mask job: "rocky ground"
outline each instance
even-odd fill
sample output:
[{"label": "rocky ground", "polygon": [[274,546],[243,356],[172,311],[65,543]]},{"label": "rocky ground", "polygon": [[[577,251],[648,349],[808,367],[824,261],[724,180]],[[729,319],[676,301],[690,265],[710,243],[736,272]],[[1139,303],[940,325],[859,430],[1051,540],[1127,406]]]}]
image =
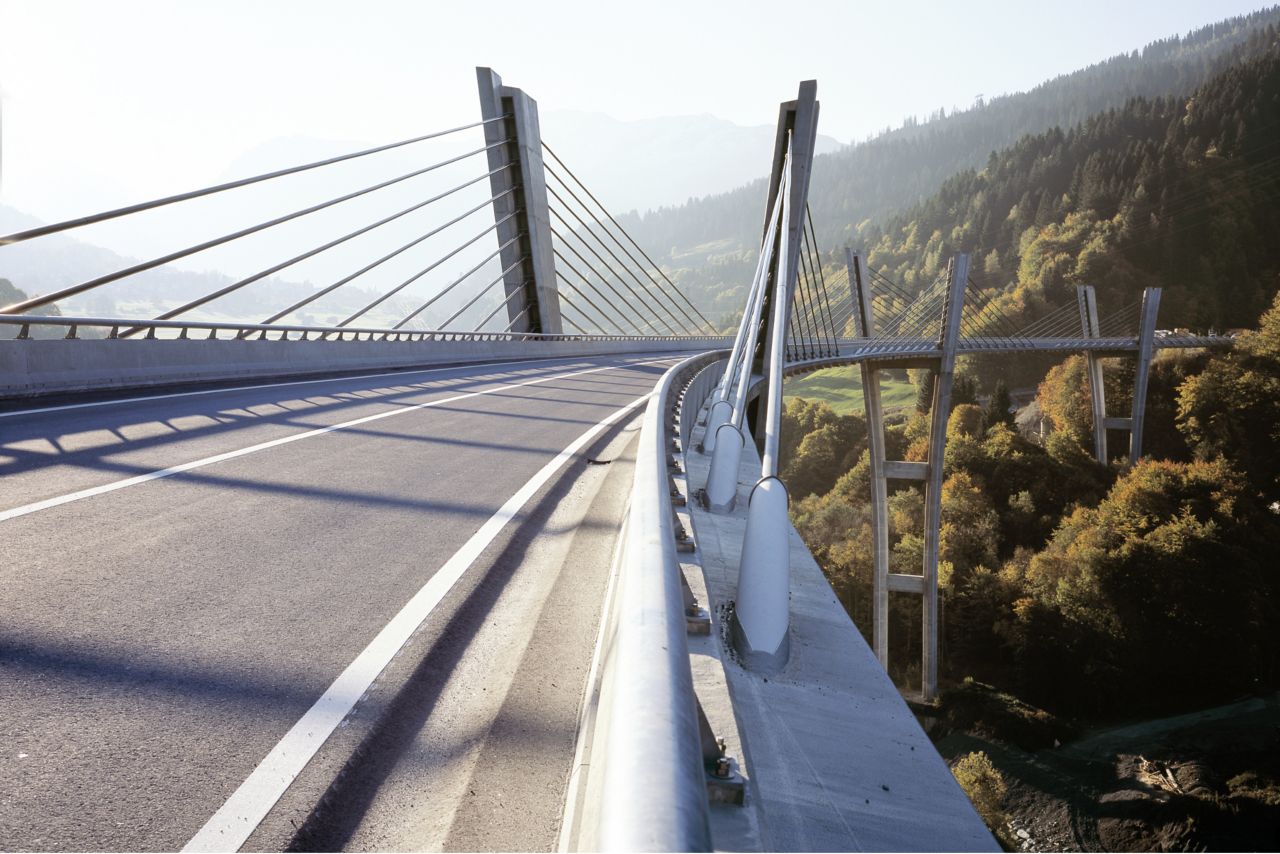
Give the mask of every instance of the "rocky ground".
[{"label": "rocky ground", "polygon": [[942,754],[951,761],[976,750],[986,752],[1009,786],[1002,805],[1007,816],[999,834],[1010,851],[1274,851],[1280,849],[1280,695],[1271,695],[1190,714],[1091,731],[1063,743],[1050,737],[1047,745],[1015,744],[981,723],[961,730],[942,720],[927,721]]}]

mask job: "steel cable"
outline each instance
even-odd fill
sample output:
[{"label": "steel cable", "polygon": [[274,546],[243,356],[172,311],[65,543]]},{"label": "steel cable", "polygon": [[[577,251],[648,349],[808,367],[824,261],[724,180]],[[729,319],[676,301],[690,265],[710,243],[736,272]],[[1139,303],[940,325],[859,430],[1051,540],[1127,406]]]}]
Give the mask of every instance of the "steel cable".
[{"label": "steel cable", "polygon": [[507,119],[509,114],[466,125],[319,161],[275,171],[210,187],[132,205],[104,212],[10,234],[0,238],[0,246],[7,245],[124,216],[245,186],[401,147]]},{"label": "steel cable", "polygon": [[399,183],[507,143],[505,141],[483,147],[441,162],[368,187],[258,224],[130,267],[50,294],[35,297],[0,309],[0,313],[22,313],[130,276],[267,229]]},{"label": "steel cable", "polygon": [[[717,329],[701,313],[688,298],[666,275],[659,265],[650,258],[644,250],[621,225],[585,185],[544,141],[543,147],[578,185],[608,219],[649,263],[654,270],[665,280],[672,290],[702,322],[703,328],[714,335]],[[626,249],[622,247],[624,252],[634,259]],[[668,298],[675,302],[669,293]],[[634,262],[639,266],[639,262]]]},{"label": "steel cable", "polygon": [[[376,298],[338,324],[340,326],[346,326],[384,302],[411,284],[424,276],[465,249],[474,244],[490,233],[495,231],[504,223],[519,214],[518,210],[510,213],[455,249],[433,262],[428,266]],[[341,281],[329,287],[330,291],[346,282]]]},{"label": "steel cable", "polygon": [[[407,315],[391,328],[400,329],[408,322],[439,300],[493,259],[499,256],[501,252],[525,236],[521,233],[514,236],[503,243],[493,252],[420,306],[419,308]],[[350,319],[344,321],[338,326],[346,326]]]},{"label": "steel cable", "polygon": [[[617,256],[600,237],[598,234],[594,233],[588,225],[566,201],[549,184],[546,190],[570,213],[583,229],[592,236],[595,240],[632,279],[640,289],[640,292],[647,295],[654,305],[650,306],[642,297],[640,301],[648,311],[653,311],[655,306],[665,312],[675,321],[677,325],[682,326],[690,320],[686,317],[684,322],[650,290],[646,287],[629,267],[620,259]],[[562,178],[549,168],[548,173],[552,175],[560,185],[583,209],[601,229],[608,233],[602,223],[592,215],[590,209],[585,206],[568,185],[564,182]],[[675,333],[674,329],[664,318],[663,322]],[[565,223],[566,227],[570,227],[563,217],[560,217],[561,222]],[[697,326],[696,321],[693,326],[693,330],[696,331]],[[609,265],[601,258],[601,264]],[[621,244],[614,238],[614,242],[621,246]],[[656,286],[656,283],[650,278],[651,283]],[[622,279],[620,275],[617,275],[620,282]],[[583,242],[586,245],[585,239]]]},{"label": "steel cable", "polygon": [[[671,334],[679,334],[675,328],[645,303],[644,299],[631,288],[622,279],[595,250],[594,248],[573,231],[573,228],[554,207],[549,207],[550,211],[566,229],[575,234],[578,244],[589,251],[604,268],[612,273],[614,278],[629,292],[640,306],[639,315],[653,314],[653,318],[646,318],[650,331],[654,330],[653,319],[661,320]],[[576,258],[604,283],[608,284],[609,288],[628,311],[635,311],[635,307],[608,281],[608,277],[604,276],[577,251],[561,233],[551,226],[552,235],[559,243],[572,251]]]}]

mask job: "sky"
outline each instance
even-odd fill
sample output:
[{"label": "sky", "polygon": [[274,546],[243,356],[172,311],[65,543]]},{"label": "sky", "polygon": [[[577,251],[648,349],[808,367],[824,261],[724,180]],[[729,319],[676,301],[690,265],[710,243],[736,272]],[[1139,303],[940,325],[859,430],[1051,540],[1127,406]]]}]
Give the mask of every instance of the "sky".
[{"label": "sky", "polygon": [[743,125],[773,124],[778,102],[793,97],[800,79],[818,79],[822,132],[846,141],[860,139],[911,116],[972,104],[975,98],[1016,91],[1170,35],[1267,5],[1243,0],[1076,0],[1070,3],[1006,2],[893,2],[658,0],[640,2],[394,2],[390,0],[280,2],[105,0],[0,0],[0,99],[3,105],[3,167],[0,201],[50,220],[195,187],[223,178],[236,158],[266,141],[291,136],[381,143],[477,119],[474,66],[489,65],[537,99],[542,110],[584,110],[626,120],[707,113]]}]

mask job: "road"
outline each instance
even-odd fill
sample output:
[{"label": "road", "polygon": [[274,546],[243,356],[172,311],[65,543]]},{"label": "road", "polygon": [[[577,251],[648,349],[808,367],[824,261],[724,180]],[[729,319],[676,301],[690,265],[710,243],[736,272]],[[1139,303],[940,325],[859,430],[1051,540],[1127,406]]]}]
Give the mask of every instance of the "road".
[{"label": "road", "polygon": [[629,483],[626,449],[640,405],[670,360],[614,357],[498,364],[167,394],[0,413],[0,768],[0,848],[48,850],[294,849],[552,848],[572,756],[577,711],[593,647],[613,540]]}]

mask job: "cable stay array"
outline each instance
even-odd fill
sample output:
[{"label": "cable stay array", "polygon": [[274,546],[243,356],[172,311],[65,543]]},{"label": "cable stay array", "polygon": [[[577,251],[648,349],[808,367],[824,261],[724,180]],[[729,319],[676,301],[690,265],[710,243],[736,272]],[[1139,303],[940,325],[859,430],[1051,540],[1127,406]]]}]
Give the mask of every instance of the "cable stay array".
[{"label": "cable stay array", "polygon": [[821,263],[811,212],[806,205],[802,222],[797,281],[788,326],[788,350],[793,359],[829,358],[840,355],[839,343],[852,303],[845,305],[838,298],[834,306],[830,296],[832,291]]},{"label": "cable stay array", "polygon": [[[500,138],[303,206],[70,285],[0,308],[0,314],[34,313],[52,306],[66,307],[67,301],[171,264],[342,206],[349,209],[355,200],[388,199],[391,187],[415,193],[421,182],[405,187],[407,183],[446,168],[483,160],[483,155],[510,142]],[[368,263],[364,263],[267,316],[251,320],[268,325],[285,320],[339,289],[367,284],[370,273],[442,234],[455,235],[456,245],[441,252],[400,283],[379,294],[336,324],[339,328],[352,325],[393,296],[491,235],[499,223],[457,237],[461,231],[509,191],[482,198],[443,222],[423,230]],[[159,312],[151,320],[164,321],[190,317],[192,312],[208,308],[217,313],[216,302],[367,235],[387,231],[391,223],[403,223],[412,215],[452,203],[451,214],[459,196],[471,201],[484,184],[509,167],[483,170],[414,202],[311,245],[217,288]],[[124,220],[212,196],[224,196],[254,185],[275,182],[304,172],[321,173],[340,165],[397,149],[413,154],[407,147],[477,129],[504,119],[499,117],[296,166],[3,236],[0,248],[113,221]],[[399,329],[448,292],[484,267],[484,261],[455,277],[428,302],[400,317],[390,328]],[[257,304],[267,304],[275,294],[272,290],[258,292]],[[128,337],[144,330],[141,325],[125,329],[119,337]],[[345,222],[349,223],[365,209],[350,212]],[[418,216],[409,227],[417,228]]]},{"label": "cable stay array", "polygon": [[[670,279],[563,160],[544,142],[548,200],[556,263],[556,277],[561,289],[561,299],[573,312],[562,316],[578,328],[638,335],[676,335],[715,334],[715,328]],[[564,300],[566,290],[574,296]]]},{"label": "cable stay array", "polygon": [[[385,333],[541,334],[536,294],[549,287],[557,303],[552,331],[586,335],[669,337],[718,335],[718,331],[551,148],[538,142],[547,159],[535,161],[538,183],[545,181],[547,207],[535,210],[527,164],[522,163],[511,112],[437,132],[0,236],[0,254],[18,245],[69,233],[78,238],[101,225],[145,234],[158,217],[194,219],[204,236],[84,279],[62,283],[0,309],[0,321],[12,326],[22,314],[20,338],[35,323],[70,325],[67,337],[76,337],[76,326],[108,327],[111,338],[187,336],[192,329],[209,330],[209,338],[239,326],[238,338],[313,330],[342,338]],[[554,257],[554,281],[534,281],[534,221],[550,221],[545,254]],[[207,289],[192,294],[192,264],[215,264],[232,256],[238,276],[205,272],[199,283]],[[259,214],[250,224],[231,228],[199,205],[224,205],[246,217]],[[276,211],[245,193],[278,192],[284,209]],[[77,324],[60,323],[59,317],[77,317]],[[296,180],[319,182],[299,189]]]},{"label": "cable stay array", "polygon": [[[964,350],[1030,350],[1067,343],[1085,344],[1090,339],[1134,339],[1142,307],[1139,299],[1102,318],[1096,336],[1089,336],[1083,327],[1079,305],[1073,302],[1055,307],[1029,323],[1016,321],[1001,303],[1002,291],[984,287],[971,276],[965,282],[960,318],[959,341]],[[948,271],[943,270],[916,295],[875,268],[864,266],[868,281],[874,334],[867,336],[859,326],[855,311],[849,325],[852,336],[880,349],[894,350],[931,348],[940,339],[948,297]],[[842,277],[848,282],[847,270]]]}]

